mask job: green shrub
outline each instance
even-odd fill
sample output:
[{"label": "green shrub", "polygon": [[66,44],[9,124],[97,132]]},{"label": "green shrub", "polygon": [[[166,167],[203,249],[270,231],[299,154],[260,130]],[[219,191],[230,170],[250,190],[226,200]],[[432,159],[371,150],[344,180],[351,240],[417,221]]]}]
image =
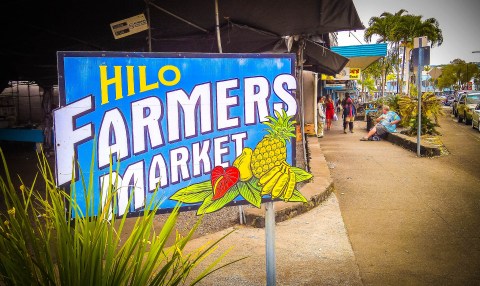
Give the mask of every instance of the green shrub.
[{"label": "green shrub", "polygon": [[[435,135],[440,133],[435,128],[439,127],[438,120],[438,116],[443,115],[442,105],[436,96],[433,93],[429,92],[422,95],[421,111],[422,113],[422,128],[421,126],[422,135],[427,134]],[[410,128],[405,132],[412,135],[417,133],[418,122],[418,98],[415,96],[410,96],[406,95],[401,97],[398,102],[399,106],[399,112],[402,119],[402,125]]]},{"label": "green shrub", "polygon": [[[436,123],[432,122],[430,118],[422,114],[421,122],[422,122],[421,130],[421,134],[439,135],[440,133],[435,128],[439,126]],[[411,136],[415,136],[417,134],[418,130],[418,118],[411,118],[409,123],[408,126],[409,127],[404,133]]]},{"label": "green shrub", "polygon": [[[7,211],[0,215],[0,285],[178,285],[187,283],[187,277],[191,284],[195,284],[209,274],[236,261],[221,266],[217,266],[229,251],[228,250],[212,263],[206,266],[197,277],[188,277],[192,269],[199,267],[199,263],[213,252],[224,237],[219,240],[204,246],[190,253],[184,253],[184,249],[199,224],[200,220],[185,237],[177,233],[174,245],[166,246],[167,239],[172,235],[179,213],[179,206],[175,208],[160,231],[156,233],[153,226],[157,205],[151,205],[136,220],[132,231],[123,242],[120,237],[126,220],[126,213],[121,217],[111,216],[110,206],[115,204],[115,187],[109,190],[107,202],[104,206],[99,205],[96,216],[92,217],[94,207],[90,199],[93,193],[91,179],[88,184],[84,183],[87,200],[86,213],[82,213],[69,194],[55,186],[53,176],[45,157],[39,155],[39,170],[45,182],[46,193],[43,197],[35,190],[35,180],[31,187],[21,186],[20,190],[16,190],[10,177],[5,159],[0,148],[0,154],[6,174],[5,178],[0,177],[0,185]],[[72,212],[76,214],[74,220],[69,219]]]}]

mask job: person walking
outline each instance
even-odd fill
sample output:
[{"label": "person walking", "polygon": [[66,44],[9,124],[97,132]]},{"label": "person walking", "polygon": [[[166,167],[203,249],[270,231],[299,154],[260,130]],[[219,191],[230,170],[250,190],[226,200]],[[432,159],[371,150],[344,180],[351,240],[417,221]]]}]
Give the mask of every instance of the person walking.
[{"label": "person walking", "polygon": [[327,127],[327,131],[331,129],[332,120],[333,120],[335,113],[334,101],[331,99],[330,95],[327,95],[325,102],[326,119]]},{"label": "person walking", "polygon": [[351,99],[349,94],[347,93],[342,101],[343,115],[343,130],[344,134],[347,134],[347,126],[348,124],[350,133],[354,133],[353,129],[354,125],[355,111],[355,107],[352,99]]},{"label": "person walking", "polygon": [[320,97],[319,98],[317,104],[317,136],[318,138],[322,138],[324,135],[324,126],[326,117],[325,110],[324,101],[324,97],[322,96]]}]

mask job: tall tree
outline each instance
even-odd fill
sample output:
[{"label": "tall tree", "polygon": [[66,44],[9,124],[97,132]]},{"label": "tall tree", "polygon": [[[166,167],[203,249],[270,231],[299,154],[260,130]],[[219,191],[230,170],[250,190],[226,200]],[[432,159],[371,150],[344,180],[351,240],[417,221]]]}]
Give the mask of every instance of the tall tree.
[{"label": "tall tree", "polygon": [[[407,57],[406,55],[407,51],[413,48],[413,41],[415,37],[426,36],[432,47],[436,45],[440,46],[443,42],[443,36],[438,21],[434,18],[429,18],[422,22],[422,16],[416,15],[412,15],[408,14],[406,15],[402,15],[394,28],[393,33],[396,37],[401,39],[404,53],[403,52],[402,69],[402,76],[401,74],[402,87],[403,89],[403,82],[405,78],[405,65]],[[407,78],[407,87],[408,85],[408,76]]]},{"label": "tall tree", "polygon": [[[406,63],[405,61],[407,50],[413,46],[413,38],[421,36],[427,36],[432,47],[436,45],[441,45],[443,41],[443,36],[438,21],[434,18],[430,18],[423,21],[421,16],[418,15],[404,14],[407,10],[401,9],[394,14],[387,12],[382,13],[379,17],[372,17],[369,21],[369,26],[365,31],[365,41],[370,43],[374,35],[378,36],[377,43],[384,42],[392,42],[391,49],[393,52],[388,56],[396,62],[395,69],[398,71],[402,70],[400,78],[397,73],[397,82],[401,77],[399,87],[402,93],[403,83],[405,76],[404,72]],[[400,50],[400,46],[403,46],[403,59],[400,68],[400,62],[394,59],[399,58]]]},{"label": "tall tree", "polygon": [[388,73],[387,69],[391,68],[388,65],[393,61],[395,61],[398,56],[400,38],[396,38],[393,32],[396,25],[403,13],[407,12],[406,10],[402,9],[394,14],[387,12],[382,13],[379,17],[371,17],[369,21],[369,27],[365,31],[364,38],[366,42],[371,42],[373,36],[376,35],[378,36],[377,43],[385,42],[391,42],[392,44],[391,48],[394,52],[389,54],[387,59],[385,58],[380,61],[383,63],[382,89],[382,93],[383,93],[385,82],[386,77]]},{"label": "tall tree", "polygon": [[479,67],[473,63],[467,63],[463,60],[459,59],[455,59],[449,64],[443,67],[442,68],[442,73],[438,80],[438,87],[443,89],[444,88],[463,89],[467,89],[467,84],[472,78],[476,78],[480,71]]}]

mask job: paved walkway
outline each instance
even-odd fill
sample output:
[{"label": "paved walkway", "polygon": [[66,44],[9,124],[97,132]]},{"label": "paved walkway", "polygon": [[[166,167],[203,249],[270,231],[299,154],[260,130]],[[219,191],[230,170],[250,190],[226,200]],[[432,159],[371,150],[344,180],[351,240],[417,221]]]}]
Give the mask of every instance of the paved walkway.
[{"label": "paved walkway", "polygon": [[[318,140],[332,175],[336,191],[322,204],[306,213],[276,225],[277,285],[480,285],[480,175],[478,171],[480,166],[478,134],[466,126],[457,125],[448,117],[442,121],[445,142],[451,154],[440,158],[417,158],[415,153],[385,141],[377,142],[362,142],[358,139],[366,134],[365,123],[356,121],[356,134],[343,134],[339,122],[335,122],[333,129],[327,132],[325,137]],[[220,251],[235,246],[226,260],[249,256],[248,258],[208,277],[201,285],[265,285],[265,246],[264,229],[239,227],[220,245]],[[226,231],[195,239],[190,247],[197,247],[206,241],[220,237]]]},{"label": "paved walkway", "polygon": [[[277,285],[362,285],[356,261],[348,238],[340,211],[337,198],[333,193],[330,196],[318,206],[304,213],[282,222],[278,222],[276,226],[276,251]],[[224,233],[234,230],[234,232],[221,243],[219,251],[223,251],[233,246],[232,250],[224,261],[226,262],[243,257],[249,257],[244,260],[209,276],[200,285],[266,285],[265,248],[265,229],[239,226],[196,239],[189,245],[190,249],[200,246],[207,241],[220,238]],[[308,141],[317,146],[310,146],[311,155],[316,154],[310,165],[316,178],[302,189],[302,193],[308,198],[312,195],[323,193],[331,181],[329,170],[323,155],[318,147],[318,138],[311,137]],[[284,207],[285,203],[276,204],[280,209]]]},{"label": "paved walkway", "polygon": [[[356,134],[343,134],[339,122],[319,141],[331,170],[342,213],[364,285],[480,285],[480,174],[478,170],[480,143],[469,136],[454,137],[456,135],[474,131],[465,126],[456,126],[449,118],[442,121],[445,141],[453,154],[442,158],[417,158],[413,152],[405,150],[386,141],[376,142],[362,142],[358,139],[366,134],[365,124],[356,122]],[[468,166],[474,161],[477,165]]]}]

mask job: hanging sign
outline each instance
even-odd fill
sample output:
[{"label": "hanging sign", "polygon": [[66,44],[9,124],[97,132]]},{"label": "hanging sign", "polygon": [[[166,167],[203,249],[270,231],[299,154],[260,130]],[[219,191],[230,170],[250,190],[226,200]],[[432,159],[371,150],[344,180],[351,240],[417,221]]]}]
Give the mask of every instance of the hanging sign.
[{"label": "hanging sign", "polygon": [[359,68],[350,68],[349,75],[350,80],[359,80],[361,75],[361,69]]},{"label": "hanging sign", "polygon": [[356,80],[360,79],[361,72],[361,68],[357,68],[345,67],[339,73],[334,76],[330,76],[323,74],[322,73],[321,80],[336,80],[338,81],[343,80],[343,81],[350,80]]},{"label": "hanging sign", "polygon": [[139,32],[144,31],[148,29],[148,23],[143,13],[135,16],[122,20],[115,22],[110,24],[113,35],[115,39],[119,39]]},{"label": "hanging sign", "polygon": [[[160,211],[169,211],[179,202],[198,209],[197,214],[213,212],[233,203],[249,203],[259,208],[263,199],[281,199],[285,201],[307,201],[296,188],[296,183],[310,179],[311,175],[295,167],[295,123],[293,119],[297,112],[295,68],[294,55],[264,54],[192,54],[73,52],[60,52],[58,56],[59,66],[60,107],[54,113],[56,156],[56,177],[58,186],[69,185],[72,196],[81,208],[86,208],[84,179],[93,185],[93,204],[105,203],[105,195],[109,186],[117,185],[115,215],[140,212],[154,200],[161,202]],[[72,172],[73,161],[79,163]],[[153,196],[159,192],[161,196]]]}]

